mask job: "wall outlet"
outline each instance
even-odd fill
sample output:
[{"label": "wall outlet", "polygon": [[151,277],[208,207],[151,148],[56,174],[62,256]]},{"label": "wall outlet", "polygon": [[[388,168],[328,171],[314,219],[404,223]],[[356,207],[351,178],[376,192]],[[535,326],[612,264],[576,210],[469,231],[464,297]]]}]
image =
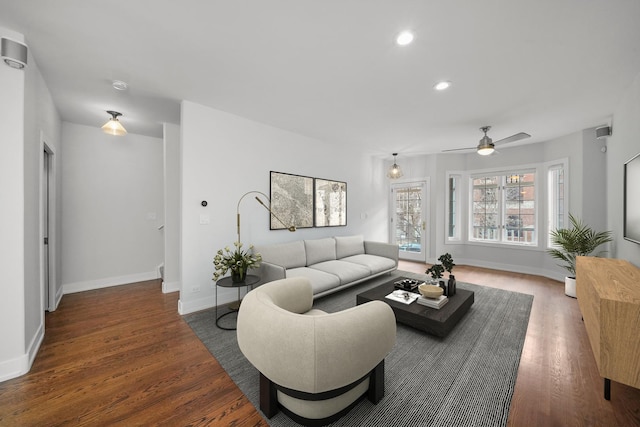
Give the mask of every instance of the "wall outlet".
[{"label": "wall outlet", "polygon": [[200,286],[196,286],[192,287],[192,293],[195,293],[200,292]]}]

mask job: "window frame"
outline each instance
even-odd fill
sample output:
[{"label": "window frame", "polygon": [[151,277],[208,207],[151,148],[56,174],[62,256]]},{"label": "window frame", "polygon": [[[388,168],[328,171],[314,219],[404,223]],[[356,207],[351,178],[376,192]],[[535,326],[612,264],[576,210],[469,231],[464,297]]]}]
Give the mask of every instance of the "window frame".
[{"label": "window frame", "polygon": [[[468,244],[475,245],[483,245],[495,247],[514,247],[533,250],[541,250],[541,245],[540,232],[542,223],[540,216],[540,208],[541,204],[540,195],[540,186],[544,184],[544,179],[541,175],[541,168],[542,164],[527,164],[524,165],[469,171],[466,181],[468,186],[467,191],[467,195],[468,205],[466,209],[467,221],[467,225],[466,240]],[[523,174],[526,173],[533,173],[535,177],[534,180],[534,204],[535,226],[534,230],[535,236],[534,240],[530,243],[520,242],[509,242],[504,239],[505,233],[505,220],[506,198],[505,183],[507,175]],[[500,177],[500,182],[498,186],[498,195],[499,205],[497,214],[499,217],[499,239],[495,240],[476,239],[472,237],[473,229],[473,179],[495,176]]]},{"label": "window frame", "polygon": [[569,180],[569,162],[568,158],[563,158],[554,161],[546,162],[544,166],[546,181],[546,204],[545,229],[546,233],[545,248],[551,248],[555,246],[551,243],[551,230],[558,228],[558,223],[552,223],[557,216],[557,208],[555,205],[557,198],[552,199],[550,173],[555,169],[563,169],[563,196],[562,206],[563,212],[562,216],[564,225],[562,226],[567,227],[569,223]]},{"label": "window frame", "polygon": [[[446,171],[446,178],[445,201],[445,244],[462,244],[465,242],[464,235],[464,223],[462,216],[464,193],[465,173],[461,171]],[[451,204],[450,195],[451,191],[450,183],[452,178],[456,179],[456,194],[454,219],[457,226],[453,236],[449,236],[450,223],[451,216],[450,212]]]}]

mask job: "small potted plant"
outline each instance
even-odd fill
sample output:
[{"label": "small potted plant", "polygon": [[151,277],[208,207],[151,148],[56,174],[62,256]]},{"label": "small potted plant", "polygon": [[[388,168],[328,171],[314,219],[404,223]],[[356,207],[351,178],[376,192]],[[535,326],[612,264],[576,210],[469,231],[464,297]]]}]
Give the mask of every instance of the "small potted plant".
[{"label": "small potted plant", "polygon": [[[452,256],[448,253],[442,255],[438,258],[438,262],[426,270],[426,274],[430,274],[434,282],[444,289],[444,296],[450,296],[455,294],[455,277],[451,274],[452,270],[455,265],[453,261]],[[443,274],[446,270],[449,274],[449,281],[442,280]]]},{"label": "small potted plant", "polygon": [[425,273],[431,275],[431,277],[435,280],[441,279],[443,274],[445,270],[445,267],[441,264],[437,263],[429,267],[425,272]]},{"label": "small potted plant", "polygon": [[233,283],[239,283],[243,282],[249,269],[259,267],[262,258],[259,253],[251,254],[250,251],[254,248],[250,245],[249,250],[242,250],[242,242],[234,242],[235,249],[231,250],[228,246],[223,249],[218,250],[214,258],[215,271],[212,279],[216,281],[230,271]]},{"label": "small potted plant", "polygon": [[[576,284],[575,280],[576,270],[576,256],[589,256],[601,245],[612,241],[611,231],[596,232],[581,220],[569,214],[569,219],[572,227],[567,229],[563,228],[551,231],[551,240],[553,247],[546,251],[554,258],[565,262],[560,266],[568,270],[569,276],[565,277],[565,295],[576,298]],[[593,256],[599,256],[607,251],[601,251]]]}]

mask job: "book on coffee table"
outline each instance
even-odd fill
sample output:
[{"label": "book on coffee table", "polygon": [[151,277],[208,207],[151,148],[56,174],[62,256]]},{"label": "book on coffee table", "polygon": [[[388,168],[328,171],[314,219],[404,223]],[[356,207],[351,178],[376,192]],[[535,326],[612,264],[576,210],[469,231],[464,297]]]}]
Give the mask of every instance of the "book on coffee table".
[{"label": "book on coffee table", "polygon": [[432,308],[438,309],[445,305],[448,301],[447,297],[443,295],[442,295],[437,298],[427,298],[423,296],[419,296],[417,299],[417,302],[422,305]]},{"label": "book on coffee table", "polygon": [[419,298],[419,295],[414,293],[403,291],[399,291],[397,290],[385,296],[385,298],[405,304],[411,304]]}]

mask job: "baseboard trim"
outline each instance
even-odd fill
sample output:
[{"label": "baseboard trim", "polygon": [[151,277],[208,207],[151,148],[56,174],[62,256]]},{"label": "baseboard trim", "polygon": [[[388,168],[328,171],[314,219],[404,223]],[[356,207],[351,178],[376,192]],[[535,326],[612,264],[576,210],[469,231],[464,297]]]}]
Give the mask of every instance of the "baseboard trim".
[{"label": "baseboard trim", "polygon": [[104,288],[108,287],[124,285],[139,282],[157,279],[159,278],[158,273],[155,269],[154,271],[114,277],[85,281],[64,284],[62,288],[63,290],[63,294],[68,294]]},{"label": "baseboard trim", "polygon": [[180,315],[184,315],[203,310],[215,307],[214,298],[213,294],[209,296],[190,301],[184,302],[181,298],[178,302],[178,311]]},{"label": "baseboard trim", "polygon": [[57,290],[55,300],[55,306],[49,311],[55,311],[59,305],[62,298],[64,294],[62,286]]},{"label": "baseboard trim", "polygon": [[[545,277],[554,280],[560,281],[564,283],[564,274],[549,270],[522,265],[516,265],[497,263],[467,259],[461,259],[457,264],[471,266],[475,267],[486,268],[517,273],[522,273]],[[455,267],[454,269],[454,275],[455,273]]]},{"label": "baseboard trim", "polygon": [[[37,331],[30,343],[27,353],[28,357],[28,361],[27,372],[30,370],[33,363],[43,341],[45,336],[44,323],[41,323],[39,326]],[[44,316],[43,319],[44,322]]]},{"label": "baseboard trim", "polygon": [[30,367],[28,354],[24,354],[16,358],[4,361],[0,363],[0,382],[6,381],[23,375],[29,371]]},{"label": "baseboard trim", "polygon": [[181,285],[179,281],[168,282],[164,281],[163,280],[162,289],[163,293],[169,293],[173,292],[180,291],[181,287]]}]

